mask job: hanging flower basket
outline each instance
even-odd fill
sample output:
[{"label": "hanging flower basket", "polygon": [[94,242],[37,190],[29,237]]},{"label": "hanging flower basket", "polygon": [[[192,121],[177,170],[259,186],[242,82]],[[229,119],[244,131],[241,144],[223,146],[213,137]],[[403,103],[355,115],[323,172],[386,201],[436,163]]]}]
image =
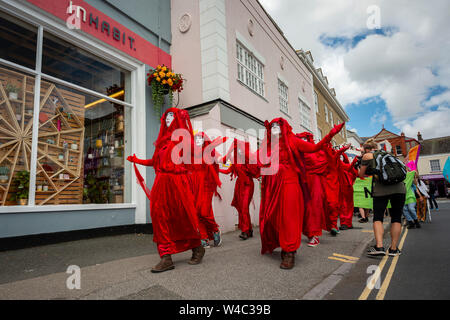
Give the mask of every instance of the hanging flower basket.
[{"label": "hanging flower basket", "polygon": [[183,89],[183,84],[186,79],[183,79],[181,74],[176,74],[169,68],[163,65],[162,66],[158,65],[156,69],[150,70],[147,76],[148,85],[152,87],[152,97],[154,105],[155,112],[160,113],[162,107],[164,103],[164,97],[169,94],[169,101],[172,106],[173,100],[173,93],[176,92],[180,93]]}]

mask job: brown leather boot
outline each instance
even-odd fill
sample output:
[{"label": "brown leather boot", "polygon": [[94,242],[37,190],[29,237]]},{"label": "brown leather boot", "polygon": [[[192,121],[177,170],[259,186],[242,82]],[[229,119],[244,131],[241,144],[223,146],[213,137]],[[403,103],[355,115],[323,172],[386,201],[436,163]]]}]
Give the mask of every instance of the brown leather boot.
[{"label": "brown leather boot", "polygon": [[164,255],[161,259],[161,261],[154,267],[151,270],[152,273],[158,273],[170,270],[175,268],[175,267],[171,258],[171,255]]},{"label": "brown leather boot", "polygon": [[291,269],[294,267],[295,263],[295,252],[282,252],[282,263],[280,264],[280,268],[283,269]]},{"label": "brown leather boot", "polygon": [[188,261],[189,264],[194,265],[201,263],[203,257],[205,253],[205,249],[201,244],[200,246],[193,249],[192,250],[192,257],[190,261]]}]

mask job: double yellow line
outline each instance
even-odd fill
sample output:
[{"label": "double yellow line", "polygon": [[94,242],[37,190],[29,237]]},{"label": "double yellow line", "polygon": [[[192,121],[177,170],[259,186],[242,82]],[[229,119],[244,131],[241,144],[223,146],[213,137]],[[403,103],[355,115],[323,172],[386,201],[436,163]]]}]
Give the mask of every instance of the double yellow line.
[{"label": "double yellow line", "polygon": [[343,255],[341,254],[333,253],[333,256],[328,257],[328,259],[336,260],[338,261],[350,263],[355,263],[360,259],[355,257]]},{"label": "double yellow line", "polygon": [[[389,268],[385,278],[376,297],[376,300],[383,300],[387,291],[397,264],[399,257],[398,255],[393,258],[390,268]],[[380,263],[379,268],[377,274],[374,274],[371,279],[371,284],[369,288],[368,284],[358,299],[359,300],[367,300],[374,287],[374,285],[378,280],[382,273],[384,267],[390,255],[386,254]],[[408,231],[408,229],[403,228],[404,232],[398,247],[401,250],[403,247]]]}]

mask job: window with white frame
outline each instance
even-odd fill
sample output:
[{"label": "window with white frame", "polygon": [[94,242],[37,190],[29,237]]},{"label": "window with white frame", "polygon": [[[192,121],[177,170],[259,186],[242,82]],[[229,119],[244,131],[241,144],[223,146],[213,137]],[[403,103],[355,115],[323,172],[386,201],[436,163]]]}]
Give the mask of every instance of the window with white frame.
[{"label": "window with white frame", "polygon": [[36,27],[0,11],[0,102],[0,127],[3,131],[0,138],[0,206],[27,205],[111,204],[131,202],[130,166],[125,166],[125,154],[131,154],[130,122],[131,118],[131,71],[126,70],[51,33],[42,26]]},{"label": "window with white frame", "polygon": [[402,149],[400,145],[396,145],[396,154],[398,155],[402,155]]},{"label": "window with white frame", "polygon": [[301,123],[302,126],[309,131],[311,131],[311,110],[310,108],[302,99],[298,98],[299,107]]},{"label": "window with white frame", "polygon": [[314,90],[314,98],[315,112],[318,113],[319,111],[318,96],[318,95]]},{"label": "window with white frame", "polygon": [[334,123],[333,118],[333,114],[331,110],[330,109],[329,114],[330,123],[333,127]]},{"label": "window with white frame", "polygon": [[288,88],[284,82],[279,79],[278,80],[278,88],[279,98],[280,110],[287,114],[289,113],[288,102]]},{"label": "window with white frame", "polygon": [[328,104],[324,103],[325,117],[327,123],[329,122],[328,109],[327,105]]},{"label": "window with white frame", "polygon": [[319,128],[317,133],[318,135],[316,140],[318,141],[322,140],[322,132]]},{"label": "window with white frame", "polygon": [[441,171],[440,162],[439,160],[430,160],[430,167],[432,172],[436,172]]},{"label": "window with white frame", "polygon": [[236,44],[238,79],[250,89],[259,95],[264,97],[265,93],[264,86],[264,65],[249,51],[238,42]]}]

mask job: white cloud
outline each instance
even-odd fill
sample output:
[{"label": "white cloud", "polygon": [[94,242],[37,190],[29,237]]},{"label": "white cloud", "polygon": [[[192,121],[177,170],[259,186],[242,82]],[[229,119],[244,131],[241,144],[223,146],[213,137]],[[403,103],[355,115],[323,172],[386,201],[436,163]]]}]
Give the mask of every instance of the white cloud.
[{"label": "white cloud", "polygon": [[426,139],[443,136],[450,136],[450,107],[441,107],[434,111],[428,112],[414,120],[410,121],[401,121],[396,124],[406,135],[412,137],[416,137],[418,132],[421,132],[423,138]]},{"label": "white cloud", "polygon": [[[450,1],[444,0],[436,0],[432,2],[399,0],[395,1],[373,0],[332,1],[322,0],[312,1],[284,0],[263,0],[261,2],[279,25],[295,48],[312,51],[316,67],[321,67],[324,73],[328,77],[330,86],[335,88],[339,100],[343,106],[353,103],[357,104],[371,97],[378,96],[383,99],[393,121],[399,129],[414,131],[420,127],[436,136],[446,135],[447,129],[439,125],[432,130],[423,125],[421,119],[427,122],[434,118],[437,111],[430,112],[430,106],[448,106],[450,101],[450,93],[445,93],[427,100],[429,89],[435,86],[450,87],[450,40],[448,42]],[[367,7],[374,4],[380,6],[381,26],[394,31],[387,36],[374,34],[367,36],[353,48],[324,46],[320,41],[320,36],[351,38],[367,31],[366,23],[368,16]]]}]

